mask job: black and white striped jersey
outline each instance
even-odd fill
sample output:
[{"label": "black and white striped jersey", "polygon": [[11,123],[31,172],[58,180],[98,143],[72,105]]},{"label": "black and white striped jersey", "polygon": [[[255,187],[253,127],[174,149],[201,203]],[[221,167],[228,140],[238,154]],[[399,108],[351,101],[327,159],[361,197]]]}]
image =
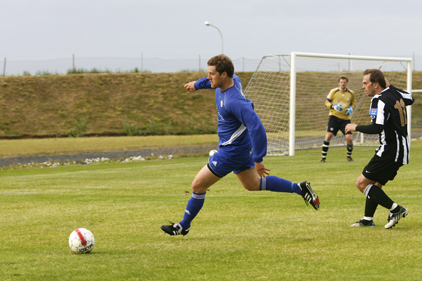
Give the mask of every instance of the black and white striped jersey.
[{"label": "black and white striped jersey", "polygon": [[376,155],[386,159],[390,159],[404,165],[409,163],[409,142],[407,124],[408,123],[406,106],[412,105],[414,101],[412,95],[391,85],[380,93],[372,98],[370,110],[371,123],[378,125],[384,125],[383,129],[379,135],[380,146],[376,151]]}]

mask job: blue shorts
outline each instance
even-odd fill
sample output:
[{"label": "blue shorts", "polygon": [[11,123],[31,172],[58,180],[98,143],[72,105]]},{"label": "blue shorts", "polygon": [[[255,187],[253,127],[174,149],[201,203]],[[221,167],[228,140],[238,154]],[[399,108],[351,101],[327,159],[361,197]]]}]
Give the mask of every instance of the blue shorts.
[{"label": "blue shorts", "polygon": [[212,173],[221,178],[232,172],[236,174],[249,169],[255,167],[254,161],[252,157],[252,148],[241,148],[234,151],[230,151],[229,149],[225,149],[225,147],[221,147],[213,156],[209,157],[208,167]]}]

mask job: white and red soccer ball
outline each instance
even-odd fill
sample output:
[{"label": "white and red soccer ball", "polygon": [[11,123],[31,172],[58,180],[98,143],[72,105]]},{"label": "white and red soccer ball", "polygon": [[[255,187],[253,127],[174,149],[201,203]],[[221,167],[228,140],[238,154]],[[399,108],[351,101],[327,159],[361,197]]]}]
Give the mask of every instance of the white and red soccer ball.
[{"label": "white and red soccer ball", "polygon": [[88,230],[84,228],[78,228],[71,233],[69,237],[69,245],[72,251],[76,253],[85,254],[90,252],[93,250],[95,243],[95,239],[93,234]]}]

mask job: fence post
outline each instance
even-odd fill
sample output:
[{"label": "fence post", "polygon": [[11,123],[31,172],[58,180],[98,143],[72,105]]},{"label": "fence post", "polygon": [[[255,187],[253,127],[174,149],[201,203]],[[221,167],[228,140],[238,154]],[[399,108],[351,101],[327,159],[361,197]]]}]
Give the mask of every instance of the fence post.
[{"label": "fence post", "polygon": [[75,56],[73,53],[72,58],[72,69],[73,73],[76,73],[75,66]]},{"label": "fence post", "polygon": [[4,76],[5,76],[6,62],[6,56],[4,59],[3,75]]}]

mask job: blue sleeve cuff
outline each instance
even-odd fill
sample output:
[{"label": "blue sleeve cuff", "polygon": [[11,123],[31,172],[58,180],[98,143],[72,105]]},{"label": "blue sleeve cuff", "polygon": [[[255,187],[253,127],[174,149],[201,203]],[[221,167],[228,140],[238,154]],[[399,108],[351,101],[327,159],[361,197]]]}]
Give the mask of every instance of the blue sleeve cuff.
[{"label": "blue sleeve cuff", "polygon": [[203,89],[211,89],[211,83],[208,79],[209,78],[205,78],[207,77],[199,79],[195,82],[194,86],[196,90]]},{"label": "blue sleeve cuff", "polygon": [[259,158],[254,158],[254,162],[256,163],[260,163],[263,162],[263,158],[261,157]]}]

